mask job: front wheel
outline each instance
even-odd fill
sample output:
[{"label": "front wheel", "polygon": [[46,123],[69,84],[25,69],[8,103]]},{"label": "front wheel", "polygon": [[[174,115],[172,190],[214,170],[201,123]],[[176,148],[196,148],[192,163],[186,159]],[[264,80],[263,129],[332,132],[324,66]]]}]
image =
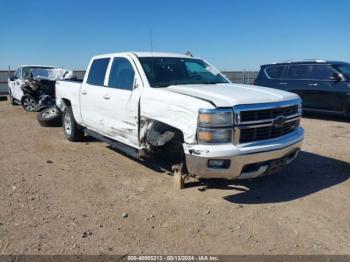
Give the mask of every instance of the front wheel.
[{"label": "front wheel", "polygon": [[22,99],[22,107],[23,107],[25,111],[29,112],[33,112],[35,109],[38,103],[36,99],[30,95],[24,95]]},{"label": "front wheel", "polygon": [[62,118],[63,128],[65,136],[69,141],[76,142],[82,139],[84,135],[84,133],[82,127],[77,124],[74,118],[74,116],[71,107],[66,107],[64,110]]}]

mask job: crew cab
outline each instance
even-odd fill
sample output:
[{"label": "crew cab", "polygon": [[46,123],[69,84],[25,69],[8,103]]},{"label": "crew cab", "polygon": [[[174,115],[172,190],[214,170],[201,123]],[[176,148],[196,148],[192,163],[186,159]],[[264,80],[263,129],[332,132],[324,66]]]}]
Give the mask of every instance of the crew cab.
[{"label": "crew cab", "polygon": [[56,105],[63,113],[63,128],[66,138],[71,141],[79,141],[86,133],[133,156],[144,159],[151,157],[162,157],[166,156],[174,162],[175,176],[181,187],[184,178],[188,174],[203,178],[219,178],[242,179],[256,177],[273,173],[292,162],[297,156],[302,144],[304,132],[300,126],[301,108],[301,101],[298,95],[274,89],[237,84],[232,83],[214,67],[202,59],[180,54],[148,52],[129,52],[95,56],[91,59],[83,81],[56,81]]}]

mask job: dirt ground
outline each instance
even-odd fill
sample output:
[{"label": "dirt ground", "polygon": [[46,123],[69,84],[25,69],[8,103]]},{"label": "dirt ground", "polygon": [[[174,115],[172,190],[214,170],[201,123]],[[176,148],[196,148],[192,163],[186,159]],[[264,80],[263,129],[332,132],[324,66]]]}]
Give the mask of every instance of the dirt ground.
[{"label": "dirt ground", "polygon": [[303,118],[302,124],[306,131],[306,136],[303,151],[295,162],[286,170],[273,176],[246,181],[235,181],[215,180],[190,183],[184,191],[174,191],[171,176],[127,157],[109,148],[106,144],[89,139],[79,143],[72,143],[65,140],[61,128],[45,128],[38,125],[35,114],[26,112],[19,106],[10,106],[7,100],[0,104],[0,254],[204,254],[350,254],[350,121],[331,119]]}]

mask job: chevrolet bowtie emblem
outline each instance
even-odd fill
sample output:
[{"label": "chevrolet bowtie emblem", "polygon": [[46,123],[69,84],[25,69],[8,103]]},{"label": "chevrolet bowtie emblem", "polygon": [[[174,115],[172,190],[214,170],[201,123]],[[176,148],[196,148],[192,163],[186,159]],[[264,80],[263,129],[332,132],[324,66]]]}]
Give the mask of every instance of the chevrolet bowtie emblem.
[{"label": "chevrolet bowtie emblem", "polygon": [[286,117],[282,116],[280,116],[276,118],[273,121],[273,127],[275,128],[279,128],[283,127],[286,121]]}]

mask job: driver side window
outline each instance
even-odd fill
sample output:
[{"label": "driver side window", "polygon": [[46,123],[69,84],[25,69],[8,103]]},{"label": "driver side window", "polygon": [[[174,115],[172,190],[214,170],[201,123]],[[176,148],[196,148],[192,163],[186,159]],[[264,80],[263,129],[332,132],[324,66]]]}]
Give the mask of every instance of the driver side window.
[{"label": "driver side window", "polygon": [[112,88],[114,88],[126,90],[133,90],[133,89],[135,74],[134,70],[132,66],[129,61],[125,58],[114,58],[110,73],[109,81],[108,86]]},{"label": "driver side window", "polygon": [[205,68],[199,64],[197,63],[189,62],[185,62],[187,69],[187,70],[190,75],[194,75],[200,73],[198,74],[202,73],[206,73],[207,72]]}]

